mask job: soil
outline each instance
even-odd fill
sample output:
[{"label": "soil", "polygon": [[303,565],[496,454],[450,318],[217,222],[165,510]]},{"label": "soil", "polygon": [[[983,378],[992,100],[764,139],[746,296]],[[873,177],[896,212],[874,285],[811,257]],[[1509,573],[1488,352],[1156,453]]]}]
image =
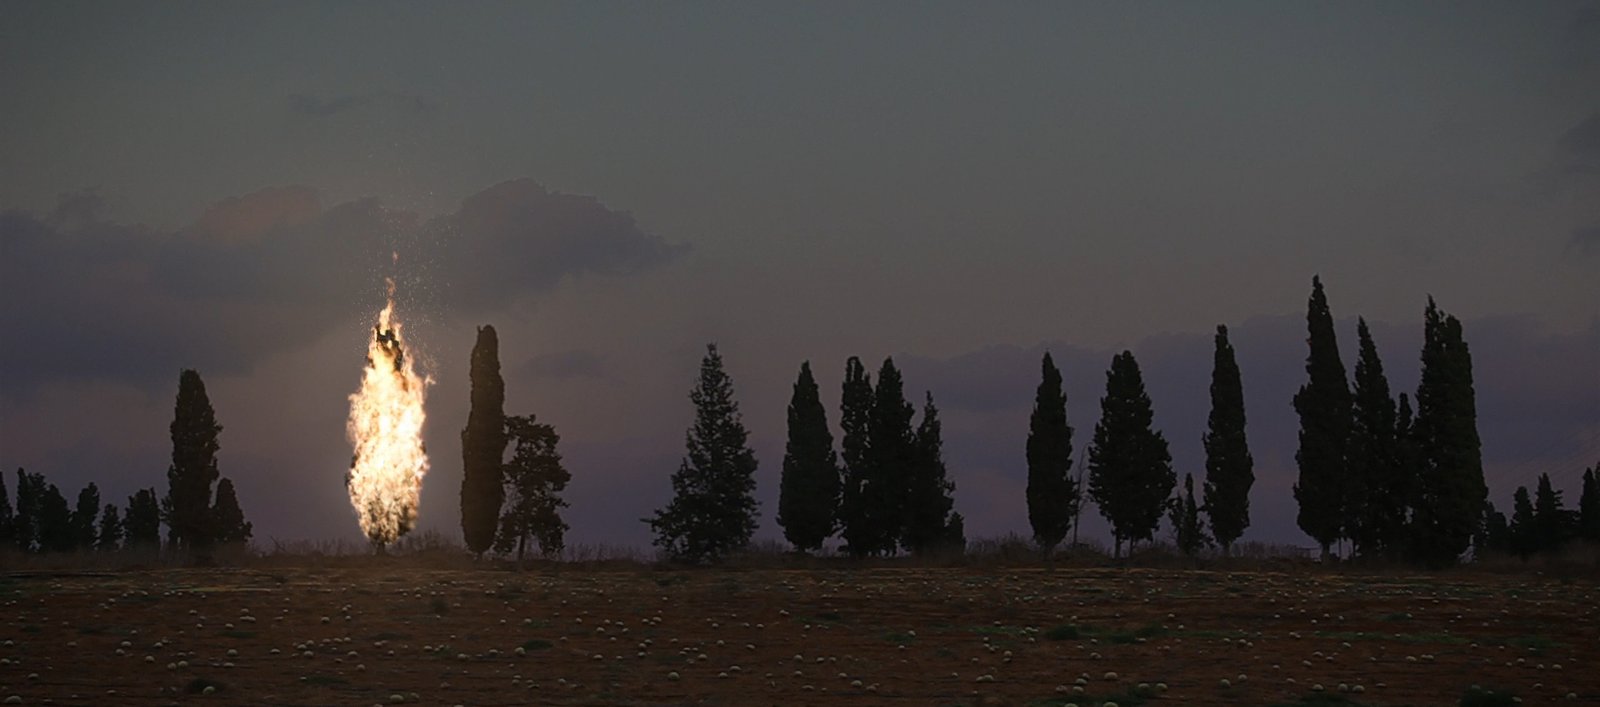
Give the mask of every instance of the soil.
[{"label": "soil", "polygon": [[0,702],[31,705],[715,704],[1082,705],[1456,705],[1473,685],[1514,693],[1526,703],[1600,704],[1600,594],[1594,581],[1458,574],[1419,576],[1099,569],[598,570],[566,567],[527,572],[418,570],[400,563],[363,569],[185,570],[0,577]]}]

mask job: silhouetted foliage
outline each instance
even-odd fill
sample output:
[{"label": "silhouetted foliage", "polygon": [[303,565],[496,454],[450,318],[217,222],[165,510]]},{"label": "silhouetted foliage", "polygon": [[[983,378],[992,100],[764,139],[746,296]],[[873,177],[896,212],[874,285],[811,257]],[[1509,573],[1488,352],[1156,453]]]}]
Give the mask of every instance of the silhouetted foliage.
[{"label": "silhouetted foliage", "polygon": [[1348,452],[1347,532],[1357,553],[1364,555],[1379,555],[1396,549],[1403,540],[1407,518],[1404,489],[1407,483],[1401,472],[1395,405],[1383,367],[1366,322],[1362,318],[1358,320],[1359,352],[1354,374],[1355,384]]},{"label": "silhouetted foliage", "polygon": [[24,553],[38,550],[39,520],[44,491],[43,475],[27,473],[23,468],[18,468],[16,472],[17,501],[12,527],[13,539],[16,547]]},{"label": "silhouetted foliage", "polygon": [[97,486],[92,482],[80,491],[70,521],[72,532],[72,549],[93,549],[97,539],[96,521],[100,510],[100,496]]},{"label": "silhouetted foliage", "polygon": [[1600,472],[1600,463],[1595,466],[1585,470],[1582,476],[1582,484],[1578,503],[1579,521],[1578,536],[1588,542],[1600,542],[1600,479],[1596,479]]},{"label": "silhouetted foliage", "polygon": [[240,545],[248,542],[253,533],[253,525],[247,521],[239,504],[234,486],[230,479],[223,477],[218,483],[212,514],[215,541],[220,544]]},{"label": "silhouetted foliage", "polygon": [[953,501],[954,483],[949,480],[942,452],[942,427],[932,395],[927,393],[922,419],[914,435],[912,457],[907,487],[906,515],[901,543],[906,550],[917,553],[946,549],[954,544],[958,537],[953,528]]},{"label": "silhouetted foliage", "polygon": [[129,497],[126,513],[124,515],[124,548],[145,550],[158,548],[160,541],[161,516],[155,489],[139,489],[134,495]]},{"label": "silhouetted foliage", "polygon": [[1481,556],[1485,553],[1511,553],[1511,538],[1510,529],[1507,517],[1496,509],[1492,503],[1486,502],[1483,521],[1479,536],[1473,541],[1477,552]]},{"label": "silhouetted foliage", "polygon": [[0,474],[0,548],[16,546],[15,512],[7,489],[3,474]]},{"label": "silhouetted foliage", "polygon": [[1206,546],[1209,540],[1200,519],[1199,509],[1195,500],[1192,474],[1185,474],[1183,496],[1171,498],[1169,510],[1169,519],[1174,529],[1174,542],[1179,551],[1186,556],[1193,556]]},{"label": "silhouetted foliage", "polygon": [[1167,443],[1162,434],[1152,428],[1153,412],[1137,362],[1131,352],[1125,351],[1113,358],[1107,377],[1106,395],[1101,398],[1101,414],[1089,451],[1089,493],[1111,525],[1114,538],[1114,556],[1120,557],[1122,543],[1151,539],[1176,482]]},{"label": "silhouetted foliage", "polygon": [[1459,320],[1439,310],[1430,296],[1426,310],[1421,382],[1417,392],[1417,414],[1414,433],[1420,455],[1421,493],[1416,503],[1408,535],[1414,559],[1430,566],[1454,564],[1467,548],[1481,518],[1487,493],[1482,467],[1480,440],[1476,425],[1476,410],[1471,358]]},{"label": "silhouetted foliage", "polygon": [[170,426],[172,449],[172,463],[167,473],[169,489],[162,503],[162,512],[168,527],[169,543],[176,552],[189,555],[197,561],[204,561],[213,541],[212,514],[212,486],[219,477],[217,454],[219,447],[218,436],[223,427],[218,424],[201,376],[191,368],[181,372],[173,422]]},{"label": "silhouetted foliage", "polygon": [[784,530],[785,539],[802,552],[816,551],[837,528],[841,489],[840,467],[817,386],[808,362],[803,362],[787,410],[787,439],[781,477],[777,522]]},{"label": "silhouetted foliage", "polygon": [[120,549],[124,531],[118,507],[113,504],[105,504],[98,525],[98,530],[94,547],[98,552],[113,552]]},{"label": "silhouetted foliage", "polygon": [[1073,429],[1068,423],[1061,374],[1047,351],[1042,358],[1042,374],[1030,420],[1026,448],[1028,475],[1026,494],[1028,517],[1035,542],[1046,556],[1064,539],[1074,522],[1080,490],[1071,475]]},{"label": "silhouetted foliage", "polygon": [[1553,488],[1548,473],[1540,473],[1533,501],[1534,507],[1534,545],[1537,552],[1557,552],[1576,536],[1578,519],[1574,513],[1563,507],[1562,492]]},{"label": "silhouetted foliage", "polygon": [[1249,525],[1249,494],[1254,482],[1253,463],[1246,436],[1246,420],[1241,375],[1226,327],[1219,325],[1215,337],[1214,363],[1210,388],[1211,407],[1203,443],[1206,455],[1206,475],[1203,485],[1203,510],[1208,518],[1212,536],[1221,547],[1224,555],[1228,554],[1232,545]]},{"label": "silhouetted foliage", "polygon": [[535,415],[507,416],[506,429],[514,451],[511,459],[504,464],[502,472],[505,489],[505,502],[495,543],[495,551],[503,553],[515,552],[516,560],[523,561],[530,541],[536,543],[542,556],[555,557],[564,547],[564,536],[569,527],[559,513],[568,503],[560,497],[571,477],[558,450],[559,436],[551,425],[537,422]]},{"label": "silhouetted foliage", "polygon": [[912,470],[916,464],[915,433],[913,428],[914,408],[904,397],[902,376],[890,358],[886,358],[880,369],[874,392],[869,424],[868,467],[872,473],[862,490],[865,520],[872,540],[869,550],[872,554],[890,555],[894,553],[905,533],[909,510]]},{"label": "silhouetted foliage", "polygon": [[461,434],[464,466],[460,500],[461,525],[468,550],[481,557],[493,545],[498,527],[504,495],[501,476],[503,456],[508,441],[504,411],[504,383],[500,373],[497,335],[493,326],[479,326],[470,361],[471,404],[467,423]]},{"label": "silhouetted foliage", "polygon": [[849,357],[842,387],[841,408],[842,454],[843,472],[839,521],[841,534],[846,542],[846,550],[854,557],[864,557],[872,552],[876,542],[873,536],[875,529],[870,526],[864,489],[871,484],[874,474],[869,458],[873,389],[870,377],[857,357]]},{"label": "silhouetted foliage", "polygon": [[38,551],[43,552],[70,552],[74,550],[78,540],[73,526],[71,510],[67,501],[55,484],[46,484],[40,476],[37,483],[42,484],[43,490],[40,496],[38,519]]},{"label": "silhouetted foliage", "polygon": [[1346,459],[1351,420],[1352,398],[1338,350],[1332,317],[1320,279],[1314,276],[1307,316],[1309,352],[1306,367],[1309,380],[1294,397],[1293,403],[1300,420],[1299,445],[1296,456],[1300,476],[1294,487],[1294,496],[1298,504],[1297,525],[1320,545],[1324,561],[1330,557],[1330,547],[1341,537],[1346,525],[1349,481],[1347,476]]},{"label": "silhouetted foliage", "polygon": [[656,535],[655,542],[675,560],[689,562],[715,562],[747,546],[756,526],[757,501],[753,498],[757,460],[747,444],[748,433],[742,422],[730,377],[726,374],[715,344],[711,344],[702,363],[699,379],[689,395],[696,409],[696,417],[686,436],[687,455],[672,477],[674,496],[666,508],[657,511],[653,518],[645,519]]},{"label": "silhouetted foliage", "polygon": [[1422,454],[1416,432],[1415,419],[1410,396],[1402,391],[1398,397],[1395,434],[1396,454],[1395,480],[1392,487],[1395,498],[1394,503],[1399,508],[1404,521],[1399,538],[1390,538],[1388,550],[1391,554],[1414,557],[1409,531],[1412,517],[1416,514],[1416,508],[1422,501]]},{"label": "silhouetted foliage", "polygon": [[1509,525],[1509,548],[1511,552],[1525,560],[1539,549],[1537,528],[1535,520],[1535,511],[1526,487],[1520,485],[1513,494],[1513,513]]}]

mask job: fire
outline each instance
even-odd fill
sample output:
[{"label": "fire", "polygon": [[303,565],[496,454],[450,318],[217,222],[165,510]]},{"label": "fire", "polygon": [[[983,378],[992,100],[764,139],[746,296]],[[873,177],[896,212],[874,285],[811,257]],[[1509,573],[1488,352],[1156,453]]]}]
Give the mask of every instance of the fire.
[{"label": "fire", "polygon": [[422,439],[426,387],[433,380],[416,375],[411,358],[405,355],[400,323],[394,318],[394,280],[389,279],[387,304],[380,313],[368,351],[367,362],[360,389],[350,396],[351,404],[346,432],[354,447],[354,456],[345,481],[361,527],[371,542],[380,547],[392,543],[411,529],[417,517],[422,480],[430,467]]}]

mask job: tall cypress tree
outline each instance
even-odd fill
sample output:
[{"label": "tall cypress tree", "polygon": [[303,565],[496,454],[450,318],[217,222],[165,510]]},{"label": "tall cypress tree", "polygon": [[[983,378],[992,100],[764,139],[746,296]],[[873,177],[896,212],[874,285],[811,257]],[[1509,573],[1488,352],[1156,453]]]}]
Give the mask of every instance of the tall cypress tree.
[{"label": "tall cypress tree", "polygon": [[1586,469],[1582,477],[1582,484],[1578,504],[1579,520],[1578,537],[1587,542],[1600,542],[1600,483],[1597,483],[1597,474],[1600,474],[1600,465]]},{"label": "tall cypress tree", "polygon": [[1572,513],[1563,508],[1562,492],[1553,488],[1548,473],[1540,473],[1534,497],[1534,533],[1538,550],[1542,552],[1557,552],[1575,535],[1576,523]]},{"label": "tall cypress tree", "polygon": [[1026,443],[1028,474],[1026,493],[1028,516],[1035,542],[1046,556],[1065,538],[1075,520],[1074,513],[1077,507],[1079,490],[1070,474],[1073,430],[1067,421],[1066,397],[1062,389],[1062,376],[1047,351],[1042,359],[1042,378],[1037,390]]},{"label": "tall cypress tree", "polygon": [[887,358],[880,369],[874,393],[868,428],[869,445],[867,451],[867,460],[871,475],[862,489],[864,517],[871,540],[871,553],[876,554],[892,554],[904,536],[908,509],[912,469],[915,464],[914,409],[904,398],[902,377],[891,358]]},{"label": "tall cypress tree", "polygon": [[1422,501],[1422,456],[1416,432],[1415,417],[1410,396],[1402,391],[1398,397],[1395,434],[1396,454],[1395,480],[1392,487],[1396,505],[1400,510],[1400,526],[1399,537],[1388,539],[1389,554],[1410,557],[1414,557],[1410,531],[1416,508]]},{"label": "tall cypress tree", "polygon": [[1347,378],[1338,350],[1332,317],[1320,279],[1315,276],[1307,313],[1309,351],[1306,368],[1309,379],[1294,397],[1293,403],[1300,419],[1299,446],[1296,456],[1300,476],[1293,490],[1299,506],[1296,524],[1319,544],[1324,562],[1331,557],[1330,547],[1341,537],[1346,526],[1348,485],[1346,463],[1352,404]]},{"label": "tall cypress tree", "polygon": [[72,512],[66,499],[54,483],[44,484],[40,476],[41,489],[38,518],[38,551],[43,552],[69,552],[75,549],[77,540],[72,521]]},{"label": "tall cypress tree", "polygon": [[159,548],[161,518],[154,488],[138,490],[134,495],[129,497],[124,522],[125,549],[151,550]]},{"label": "tall cypress tree", "polygon": [[944,548],[951,540],[954,484],[949,480],[942,452],[942,426],[930,391],[926,396],[922,419],[914,436],[913,459],[909,473],[906,515],[901,543],[904,548],[914,553],[923,553]]},{"label": "tall cypress tree", "polygon": [[1203,441],[1206,457],[1206,475],[1203,485],[1203,509],[1208,517],[1212,535],[1226,556],[1232,545],[1249,525],[1249,493],[1254,481],[1253,462],[1246,436],[1246,421],[1241,375],[1226,327],[1219,325],[1215,337],[1214,363],[1210,388],[1211,408]]},{"label": "tall cypress tree", "polygon": [[1504,514],[1498,511],[1492,503],[1486,501],[1484,520],[1479,536],[1474,542],[1477,557],[1481,559],[1486,553],[1510,553],[1510,531],[1507,518]]},{"label": "tall cypress tree", "polygon": [[72,542],[73,550],[92,550],[96,543],[97,535],[96,522],[100,509],[100,495],[96,484],[90,482],[77,496],[76,504],[70,518]]},{"label": "tall cypress tree", "polygon": [[732,380],[724,370],[721,357],[713,343],[702,363],[699,379],[690,396],[696,408],[696,417],[686,436],[687,455],[672,478],[675,495],[666,508],[657,511],[653,518],[645,519],[656,535],[655,543],[676,560],[688,562],[717,561],[747,546],[756,526],[757,501],[753,497],[757,460],[747,444],[748,435],[734,397]]},{"label": "tall cypress tree", "polygon": [[1426,310],[1421,382],[1417,392],[1417,414],[1415,434],[1420,454],[1421,493],[1414,511],[1410,536],[1415,559],[1431,566],[1454,564],[1469,545],[1488,495],[1481,462],[1481,445],[1477,428],[1471,357],[1458,319],[1439,310],[1430,296]]},{"label": "tall cypress tree", "polygon": [[39,532],[39,518],[44,490],[43,475],[31,474],[19,467],[16,471],[17,483],[17,497],[15,514],[13,518],[13,539],[18,550],[25,553],[36,551]]},{"label": "tall cypress tree", "polygon": [[1397,421],[1394,401],[1376,347],[1364,318],[1358,318],[1359,352],[1354,374],[1355,384],[1348,458],[1348,535],[1353,541],[1355,552],[1364,555],[1378,555],[1393,549],[1403,538],[1406,513],[1403,479],[1400,472],[1400,451],[1396,437]]},{"label": "tall cypress tree", "polygon": [[784,530],[785,538],[803,553],[818,550],[837,527],[841,485],[839,464],[816,383],[808,362],[802,362],[787,412],[787,441],[781,476],[777,522]]},{"label": "tall cypress tree", "polygon": [[14,547],[16,543],[15,526],[15,513],[5,484],[4,475],[0,473],[0,548]]},{"label": "tall cypress tree", "polygon": [[117,505],[112,504],[105,504],[99,523],[95,546],[95,549],[101,552],[113,552],[120,548],[124,532],[124,528]]},{"label": "tall cypress tree", "polygon": [[224,477],[219,480],[216,492],[216,498],[212,513],[216,542],[223,544],[241,545],[251,539],[253,526],[247,521],[239,504],[234,486],[230,479]]},{"label": "tall cypress tree", "polygon": [[874,472],[870,463],[870,428],[873,400],[873,386],[869,375],[857,357],[849,357],[842,387],[841,414],[843,481],[839,519],[841,533],[846,543],[846,549],[854,557],[863,557],[875,551],[874,529],[869,526],[870,517],[866,505],[865,489],[873,483]]},{"label": "tall cypress tree", "polygon": [[504,383],[500,373],[497,334],[491,325],[479,327],[470,362],[471,404],[467,423],[461,434],[464,466],[460,500],[462,529],[467,548],[479,557],[491,548],[497,531],[504,494],[501,473],[502,460],[508,440],[504,411]]},{"label": "tall cypress tree", "polygon": [[1184,483],[1184,496],[1171,498],[1170,521],[1173,526],[1175,543],[1180,552],[1187,556],[1192,557],[1205,547],[1208,539],[1204,531],[1194,493],[1193,479],[1191,474],[1185,474]]},{"label": "tall cypress tree", "polygon": [[1525,560],[1538,549],[1538,542],[1535,511],[1526,486],[1519,486],[1513,494],[1513,513],[1509,526],[1509,545],[1512,553]]},{"label": "tall cypress tree", "polygon": [[1120,557],[1122,543],[1151,539],[1171,495],[1176,480],[1167,443],[1162,434],[1152,428],[1153,410],[1137,363],[1131,352],[1125,351],[1114,357],[1107,375],[1106,395],[1101,399],[1101,414],[1089,451],[1089,493],[1112,526],[1115,556]]},{"label": "tall cypress tree", "polygon": [[199,372],[186,368],[180,376],[174,419],[170,426],[172,445],[172,463],[168,471],[169,490],[161,505],[169,531],[169,543],[175,551],[189,555],[193,560],[205,562],[213,540],[211,522],[212,486],[220,476],[216,456],[219,449],[218,436],[222,428],[217,421]]}]

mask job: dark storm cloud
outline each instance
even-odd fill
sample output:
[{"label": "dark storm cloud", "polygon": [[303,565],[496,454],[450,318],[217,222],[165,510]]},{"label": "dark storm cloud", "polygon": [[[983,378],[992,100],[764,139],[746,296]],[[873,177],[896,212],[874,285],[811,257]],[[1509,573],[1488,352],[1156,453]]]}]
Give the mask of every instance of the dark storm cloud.
[{"label": "dark storm cloud", "polygon": [[223,374],[249,370],[266,356],[310,341],[337,325],[361,318],[377,305],[383,277],[392,273],[391,252],[405,250],[405,261],[428,264],[427,276],[442,281],[440,304],[453,310],[480,311],[553,286],[563,277],[588,273],[627,274],[662,263],[684,250],[639,229],[629,215],[608,210],[595,199],[552,193],[525,179],[498,185],[466,200],[459,211],[421,224],[414,214],[385,208],[372,198],[322,208],[314,192],[302,187],[268,189],[217,203],[189,227],[172,233],[100,221],[67,225],[19,211],[0,212],[0,329],[8,333],[0,347],[7,396],[57,378],[110,380],[145,386],[166,382],[178,368],[192,367]]},{"label": "dark storm cloud", "polygon": [[326,118],[340,114],[370,108],[387,108],[409,113],[428,113],[438,109],[435,102],[423,96],[407,93],[387,92],[361,95],[351,94],[333,96],[325,98],[301,93],[289,94],[285,103],[292,113],[313,118]]},{"label": "dark storm cloud", "polygon": [[527,362],[521,370],[530,376],[547,379],[568,378],[601,378],[605,376],[607,368],[604,358],[595,352],[588,350],[569,350],[538,355]]}]

